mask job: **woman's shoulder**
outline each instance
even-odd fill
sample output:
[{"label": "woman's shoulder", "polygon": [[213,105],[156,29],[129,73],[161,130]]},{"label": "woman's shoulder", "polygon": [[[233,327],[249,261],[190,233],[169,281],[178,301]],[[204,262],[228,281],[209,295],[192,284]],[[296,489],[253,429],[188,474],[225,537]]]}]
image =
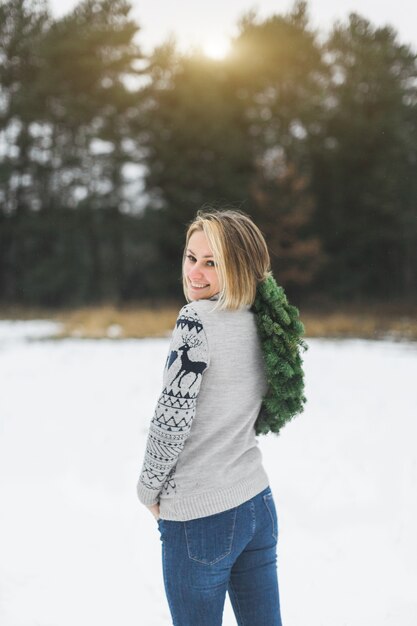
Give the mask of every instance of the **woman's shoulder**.
[{"label": "woman's shoulder", "polygon": [[238,309],[220,308],[216,307],[216,297],[213,298],[194,300],[184,305],[180,310],[179,317],[186,318],[191,318],[198,319],[201,324],[206,325],[222,326],[228,322],[239,325],[251,324],[253,320],[254,314],[249,306],[244,306]]},{"label": "woman's shoulder", "polygon": [[202,329],[207,329],[208,327],[217,326],[219,321],[223,318],[222,311],[218,309],[215,312],[216,298],[208,298],[206,299],[193,300],[183,305],[178,314],[176,325],[182,328],[192,326],[200,331]]},{"label": "woman's shoulder", "polygon": [[[190,330],[193,329],[199,333],[206,325],[207,320],[209,316],[207,315],[209,307],[200,301],[199,301],[192,301],[183,305],[177,316],[176,327],[182,330],[186,329]],[[209,305],[214,305],[211,301]]]},{"label": "woman's shoulder", "polygon": [[214,310],[216,303],[217,297],[212,297],[212,298],[193,300],[183,305],[179,313],[196,313],[209,311]]}]

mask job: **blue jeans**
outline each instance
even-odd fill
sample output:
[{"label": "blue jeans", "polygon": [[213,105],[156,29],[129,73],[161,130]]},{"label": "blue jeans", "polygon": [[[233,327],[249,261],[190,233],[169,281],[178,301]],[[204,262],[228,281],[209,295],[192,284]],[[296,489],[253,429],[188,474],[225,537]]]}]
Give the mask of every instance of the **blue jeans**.
[{"label": "blue jeans", "polygon": [[280,608],[277,572],[277,554],[278,520],[272,492],[269,485],[265,490],[238,506],[216,514],[188,521],[158,520],[162,549],[162,564],[165,590],[174,626],[221,626],[225,599],[227,590],[238,626],[282,626]]}]

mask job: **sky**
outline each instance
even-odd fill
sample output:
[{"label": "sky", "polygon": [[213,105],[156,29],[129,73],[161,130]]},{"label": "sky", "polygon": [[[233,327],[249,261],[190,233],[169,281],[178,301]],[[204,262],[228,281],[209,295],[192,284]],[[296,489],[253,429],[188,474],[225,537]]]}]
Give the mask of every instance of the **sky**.
[{"label": "sky", "polygon": [[[291,0],[214,0],[208,2],[197,2],[193,0],[132,0],[133,15],[142,28],[138,41],[144,52],[149,52],[152,48],[166,40],[171,34],[175,34],[180,48],[184,50],[194,45],[200,45],[209,54],[220,57],[226,50],[227,40],[234,35],[237,21],[242,14],[254,8],[262,18],[275,13],[285,13],[294,5]],[[384,3],[379,0],[311,0],[308,4],[312,25],[325,33],[336,20],[345,21],[350,12],[356,12],[367,18],[376,26],[391,25],[397,30],[401,43],[410,44],[415,51],[417,47],[417,2],[413,0],[400,0]],[[78,2],[74,0],[49,0],[54,15],[58,17],[70,11]]]}]

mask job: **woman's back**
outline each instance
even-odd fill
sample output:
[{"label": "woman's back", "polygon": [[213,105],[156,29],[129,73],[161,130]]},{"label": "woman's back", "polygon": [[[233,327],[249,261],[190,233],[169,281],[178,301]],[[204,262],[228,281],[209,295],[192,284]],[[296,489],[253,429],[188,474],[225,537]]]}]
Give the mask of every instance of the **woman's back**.
[{"label": "woman's back", "polygon": [[[254,427],[266,389],[266,377],[254,315],[248,306],[238,310],[225,310],[213,311],[215,297],[208,300],[199,300],[186,305],[181,311],[179,326],[182,346],[171,346],[169,361],[173,358],[171,379],[173,383],[170,391],[177,403],[196,400],[195,411],[189,433],[171,478],[171,488],[162,491],[160,502],[160,518],[182,520],[209,515],[236,506],[250,498],[268,485],[268,478],[263,467]],[[196,375],[197,364],[203,362],[207,365],[202,376]],[[179,352],[176,359],[171,352]],[[194,347],[184,349],[187,344]]]}]

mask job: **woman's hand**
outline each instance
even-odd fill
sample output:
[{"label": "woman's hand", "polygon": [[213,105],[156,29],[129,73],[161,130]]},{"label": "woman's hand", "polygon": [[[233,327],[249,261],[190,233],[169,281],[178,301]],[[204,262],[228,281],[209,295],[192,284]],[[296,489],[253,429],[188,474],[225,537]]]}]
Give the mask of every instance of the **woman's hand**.
[{"label": "woman's hand", "polygon": [[159,518],[159,513],[160,507],[159,503],[152,505],[147,507],[151,512],[154,516],[157,521]]}]

